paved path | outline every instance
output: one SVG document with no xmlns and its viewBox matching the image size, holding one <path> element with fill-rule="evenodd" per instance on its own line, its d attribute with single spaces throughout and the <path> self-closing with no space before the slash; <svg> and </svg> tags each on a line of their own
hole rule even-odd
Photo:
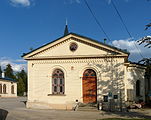
<svg viewBox="0 0 151 120">
<path fill-rule="evenodd" d="M 29 109 L 25 108 L 25 104 L 26 98 L 24 97 L 20 97 L 16 98 L 0 98 L 0 120 L 3 120 L 2 117 L 4 118 L 5 116 L 6 120 L 94 120 L 104 118 L 123 117 L 127 117 L 131 118 L 131 117 L 135 118 L 142 117 L 151 118 L 151 110 L 142 110 L 125 113 L 118 113 L 100 112 L 101 111 L 95 112 L 73 111 L 49 110 L 45 110 Z"/>
</svg>

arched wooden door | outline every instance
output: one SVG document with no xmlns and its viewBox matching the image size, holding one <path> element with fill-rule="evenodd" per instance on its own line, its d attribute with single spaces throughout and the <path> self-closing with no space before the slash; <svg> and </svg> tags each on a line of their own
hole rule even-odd
<svg viewBox="0 0 151 120">
<path fill-rule="evenodd" d="M 82 79 L 83 83 L 83 102 L 86 103 L 96 103 L 97 101 L 97 82 L 96 75 L 95 71 L 91 69 L 88 69 L 84 71 L 83 76 L 83 81 Z"/>
</svg>

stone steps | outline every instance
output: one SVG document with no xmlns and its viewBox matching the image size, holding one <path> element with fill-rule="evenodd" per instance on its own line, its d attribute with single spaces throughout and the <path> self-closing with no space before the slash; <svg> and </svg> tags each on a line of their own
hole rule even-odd
<svg viewBox="0 0 151 120">
<path fill-rule="evenodd" d="M 93 112 L 98 111 L 97 104 L 86 104 L 80 103 L 78 109 L 76 110 L 81 111 L 95 111 Z"/>
<path fill-rule="evenodd" d="M 98 111 L 98 109 L 97 108 L 89 107 L 80 107 L 79 106 L 78 111 Z"/>
</svg>

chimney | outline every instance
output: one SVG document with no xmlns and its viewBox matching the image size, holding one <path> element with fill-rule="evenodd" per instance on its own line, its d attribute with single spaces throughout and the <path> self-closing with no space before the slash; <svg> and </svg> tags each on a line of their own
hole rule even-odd
<svg viewBox="0 0 151 120">
<path fill-rule="evenodd" d="M 105 37 L 104 42 L 105 45 L 107 40 L 107 39 Z"/>
<path fill-rule="evenodd" d="M 5 78 L 5 73 L 3 72 L 2 74 L 2 78 Z"/>
</svg>

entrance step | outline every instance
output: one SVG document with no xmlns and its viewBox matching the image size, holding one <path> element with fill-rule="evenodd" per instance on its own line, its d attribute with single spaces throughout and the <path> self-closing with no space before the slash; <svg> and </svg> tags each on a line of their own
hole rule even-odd
<svg viewBox="0 0 151 120">
<path fill-rule="evenodd" d="M 81 111 L 98 111 L 98 108 L 96 103 L 90 103 L 86 104 L 84 103 L 80 103 L 78 109 L 76 110 Z"/>
</svg>

